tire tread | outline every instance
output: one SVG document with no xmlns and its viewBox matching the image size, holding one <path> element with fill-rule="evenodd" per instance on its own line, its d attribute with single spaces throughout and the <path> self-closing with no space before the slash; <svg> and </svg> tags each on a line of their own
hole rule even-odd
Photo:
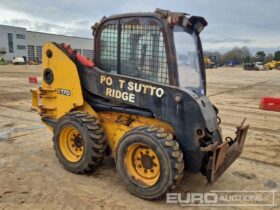
<svg viewBox="0 0 280 210">
<path fill-rule="evenodd" d="M 66 168 L 72 172 L 76 173 L 81 174 L 89 173 L 95 170 L 95 168 L 101 164 L 102 163 L 105 156 L 107 145 L 106 139 L 102 128 L 100 124 L 100 121 L 94 117 L 84 112 L 78 111 L 74 111 L 65 115 L 65 117 L 68 117 L 72 120 L 76 120 L 85 130 L 85 132 L 87 132 L 90 139 L 90 147 L 91 151 L 90 153 L 90 157 L 85 159 L 83 164 L 83 166 L 76 169 L 72 169 Z M 54 145 L 55 152 L 58 159 L 61 164 L 65 166 L 64 163 L 65 160 L 61 160 L 61 159 L 58 154 L 60 152 L 56 150 Z M 57 143 L 56 142 L 59 138 L 59 133 L 58 133 L 53 136 L 53 141 L 55 145 Z"/>
</svg>

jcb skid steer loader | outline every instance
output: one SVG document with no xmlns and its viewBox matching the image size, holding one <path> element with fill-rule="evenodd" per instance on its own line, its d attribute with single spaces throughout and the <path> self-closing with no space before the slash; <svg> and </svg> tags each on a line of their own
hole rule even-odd
<svg viewBox="0 0 280 210">
<path fill-rule="evenodd" d="M 219 123 L 218 110 L 209 100 L 206 95 L 206 78 L 203 59 L 203 53 L 199 35 L 207 23 L 204 18 L 170 11 L 157 9 L 154 13 L 132 13 L 105 17 L 92 27 L 94 36 L 94 63 L 88 60 L 65 44 L 48 43 L 43 46 L 43 77 L 41 87 L 32 91 L 33 101 L 33 107 L 37 109 L 41 116 L 42 121 L 53 131 L 53 142 L 57 157 L 63 166 L 68 170 L 75 173 L 87 173 L 94 170 L 99 166 L 106 155 L 112 155 L 115 159 L 117 170 L 129 191 L 142 198 L 149 199 L 158 199 L 175 188 L 183 177 L 184 169 L 196 172 L 202 172 L 211 183 L 217 180 L 223 173 L 241 154 L 248 128 L 242 124 L 237 128 L 236 137 L 223 139 Z"/>
</svg>

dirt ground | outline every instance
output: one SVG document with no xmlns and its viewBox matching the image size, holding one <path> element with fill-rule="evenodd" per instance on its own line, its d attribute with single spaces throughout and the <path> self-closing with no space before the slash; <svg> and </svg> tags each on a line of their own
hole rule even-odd
<svg viewBox="0 0 280 210">
<path fill-rule="evenodd" d="M 28 76 L 39 76 L 41 72 L 40 66 L 10 66 L 0 66 L 0 209 L 144 209 L 183 209 L 188 207 L 182 207 L 177 204 L 167 204 L 165 199 L 157 201 L 145 201 L 130 194 L 125 188 L 116 172 L 113 158 L 107 158 L 103 166 L 94 173 L 89 175 L 77 175 L 66 171 L 58 162 L 55 156 L 51 139 L 53 134 L 41 123 L 38 114 L 30 111 L 31 102 L 29 89 L 36 86 L 28 84 Z M 280 183 L 280 113 L 260 110 L 259 101 L 262 96 L 280 96 L 280 71 L 266 71 L 262 72 L 250 71 L 244 71 L 238 68 L 221 68 L 213 70 L 207 70 L 208 95 L 213 103 L 219 108 L 222 121 L 223 136 L 233 135 L 236 126 L 246 117 L 250 128 L 242 157 L 235 162 L 216 183 L 211 186 L 206 184 L 205 178 L 199 174 L 186 173 L 182 181 L 175 192 L 209 192 L 213 190 L 278 190 Z M 242 209 L 272 209 L 272 207 L 238 207 Z M 275 204 L 279 203 L 279 191 L 275 199 Z M 228 209 L 237 209 L 232 206 Z M 211 207 L 203 207 L 208 210 Z"/>
</svg>

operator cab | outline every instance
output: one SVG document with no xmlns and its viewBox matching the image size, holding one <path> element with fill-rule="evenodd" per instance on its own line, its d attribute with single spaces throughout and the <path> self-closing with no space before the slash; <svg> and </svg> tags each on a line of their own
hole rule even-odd
<svg viewBox="0 0 280 210">
<path fill-rule="evenodd" d="M 103 18 L 100 23 L 93 26 L 93 31 L 95 38 L 95 61 L 98 67 L 102 70 L 112 74 L 126 75 L 130 77 L 178 87 L 191 90 L 200 96 L 206 95 L 206 85 L 205 72 L 203 60 L 203 54 L 199 34 L 207 24 L 204 18 L 193 16 L 189 17 L 184 13 L 178 13 L 158 9 L 153 13 L 135 13 L 111 16 L 107 18 Z"/>
</svg>

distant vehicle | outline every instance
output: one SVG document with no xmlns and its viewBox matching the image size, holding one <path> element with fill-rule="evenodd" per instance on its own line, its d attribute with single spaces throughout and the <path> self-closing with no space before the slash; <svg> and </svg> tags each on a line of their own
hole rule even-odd
<svg viewBox="0 0 280 210">
<path fill-rule="evenodd" d="M 22 57 L 15 57 L 12 59 L 12 63 L 15 65 L 26 64 L 26 62 L 24 58 Z"/>
<path fill-rule="evenodd" d="M 244 63 L 243 68 L 245 70 L 255 70 L 255 64 L 253 63 Z"/>
<path fill-rule="evenodd" d="M 210 69 L 217 68 L 218 67 L 217 64 L 216 64 L 213 62 L 212 62 L 206 67 Z"/>
<path fill-rule="evenodd" d="M 277 69 L 280 70 L 280 61 L 271 60 L 273 61 L 267 62 L 264 66 L 264 68 L 267 70 Z"/>
<path fill-rule="evenodd" d="M 240 62 L 236 60 L 230 60 L 226 62 L 225 65 L 230 67 L 234 67 L 236 65 L 240 65 Z"/>
<path fill-rule="evenodd" d="M 258 71 L 264 70 L 264 67 L 262 63 L 261 62 L 258 62 L 254 63 L 245 63 L 243 66 L 244 70 L 260 70 Z"/>
<path fill-rule="evenodd" d="M 264 67 L 262 62 L 256 62 L 255 65 L 256 70 L 264 70 Z"/>
<path fill-rule="evenodd" d="M 205 69 L 209 69 L 218 68 L 219 65 L 217 61 L 217 56 L 211 56 L 207 57 L 209 56 L 204 56 L 204 61 Z"/>
<path fill-rule="evenodd" d="M 204 56 L 204 61 L 205 69 L 209 68 L 208 67 L 211 62 L 210 58 L 206 56 Z"/>
</svg>

